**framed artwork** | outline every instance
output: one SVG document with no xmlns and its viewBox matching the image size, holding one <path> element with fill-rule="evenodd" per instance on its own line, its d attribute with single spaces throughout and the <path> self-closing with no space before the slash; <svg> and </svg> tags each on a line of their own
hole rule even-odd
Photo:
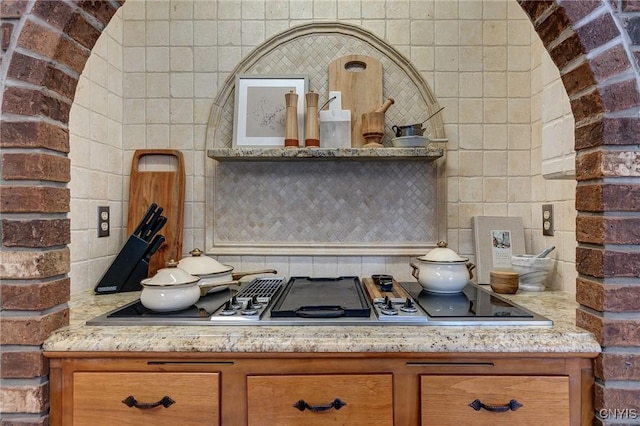
<svg viewBox="0 0 640 426">
<path fill-rule="evenodd" d="M 252 147 L 284 147 L 286 107 L 285 95 L 293 90 L 298 96 L 298 105 L 297 109 L 299 141 L 304 141 L 304 119 L 305 97 L 308 86 L 308 76 L 300 75 L 284 76 L 262 75 L 236 75 L 233 136 L 233 148 Z"/>
<path fill-rule="evenodd" d="M 523 221 L 521 217 L 475 216 L 471 218 L 476 259 L 476 279 L 478 284 L 490 284 L 490 270 L 495 269 L 511 269 L 511 256 L 525 254 L 524 234 Z"/>
</svg>

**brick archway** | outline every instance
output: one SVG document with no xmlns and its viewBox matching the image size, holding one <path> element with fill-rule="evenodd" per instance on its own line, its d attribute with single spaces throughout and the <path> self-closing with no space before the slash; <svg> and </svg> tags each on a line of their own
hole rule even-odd
<svg viewBox="0 0 640 426">
<path fill-rule="evenodd" d="M 38 348 L 51 331 L 68 323 L 69 271 L 69 188 L 70 174 L 68 121 L 78 79 L 97 39 L 123 1 L 38 1 L 4 0 L 0 7 L 2 38 L 2 124 L 0 130 L 2 168 L 0 203 L 2 234 L 2 260 L 0 268 L 2 283 L 2 310 L 13 311 L 1 319 L 2 379 L 14 379 L 2 391 L 4 409 L 14 417 L 14 424 L 46 424 L 48 411 L 47 364 Z M 633 2 L 621 2 L 619 11 L 608 1 L 519 1 L 560 71 L 576 120 L 577 181 L 576 206 L 578 213 L 576 231 L 579 244 L 576 255 L 578 273 L 577 298 L 581 306 L 577 313 L 577 324 L 595 333 L 602 346 L 616 350 L 604 354 L 597 362 L 596 408 L 639 408 L 640 355 L 634 353 L 640 346 L 639 322 L 624 314 L 640 312 L 640 232 L 640 173 L 638 139 L 640 121 L 634 113 L 639 106 L 638 67 L 633 53 L 634 41 Z M 626 381 L 624 386 L 606 384 L 612 381 Z M 628 23 L 628 35 L 619 30 Z"/>
</svg>

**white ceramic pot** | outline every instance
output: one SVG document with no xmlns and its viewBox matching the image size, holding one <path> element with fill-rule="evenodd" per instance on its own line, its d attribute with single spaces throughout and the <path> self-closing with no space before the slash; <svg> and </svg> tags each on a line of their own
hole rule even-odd
<svg viewBox="0 0 640 426">
<path fill-rule="evenodd" d="M 461 257 L 454 251 L 447 248 L 447 244 L 442 241 L 438 243 L 438 247 L 432 250 L 426 255 L 417 258 L 419 264 L 409 263 L 413 269 L 412 274 L 423 288 L 430 292 L 444 294 L 458 293 L 467 285 L 472 276 L 472 271 L 476 266 L 468 262 L 468 259 Z"/>
<path fill-rule="evenodd" d="M 191 306 L 197 302 L 202 294 L 198 282 L 200 278 L 190 275 L 185 271 L 177 267 L 178 263 L 173 260 L 167 261 L 167 267 L 159 270 L 153 277 L 141 280 L 142 290 L 139 301 L 148 309 L 160 312 L 167 312 L 185 309 Z"/>
</svg>

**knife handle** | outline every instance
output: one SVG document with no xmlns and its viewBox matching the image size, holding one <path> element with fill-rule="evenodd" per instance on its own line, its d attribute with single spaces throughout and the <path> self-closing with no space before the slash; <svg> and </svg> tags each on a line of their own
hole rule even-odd
<svg viewBox="0 0 640 426">
<path fill-rule="evenodd" d="M 157 204 L 153 203 L 152 203 L 145 214 L 142 219 L 134 230 L 132 235 L 139 235 L 141 232 L 144 226 L 150 218 L 157 207 Z"/>
<path fill-rule="evenodd" d="M 162 235 L 156 235 L 152 241 L 149 245 L 143 257 L 145 260 L 149 260 L 152 255 L 158 250 L 165 241 L 165 237 Z"/>
<path fill-rule="evenodd" d="M 145 237 L 148 233 L 154 226 L 163 211 L 163 207 L 158 207 L 149 220 L 142 229 L 141 234 L 142 239 L 146 239 Z"/>
<path fill-rule="evenodd" d="M 142 237 L 143 239 L 148 241 L 149 240 L 155 235 L 163 228 L 167 221 L 167 217 L 161 216 L 154 222 L 153 227 L 147 229 Z"/>
</svg>

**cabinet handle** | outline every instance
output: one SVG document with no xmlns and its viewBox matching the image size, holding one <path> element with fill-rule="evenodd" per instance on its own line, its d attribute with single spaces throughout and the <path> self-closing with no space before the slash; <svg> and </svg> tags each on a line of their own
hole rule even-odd
<svg viewBox="0 0 640 426">
<path fill-rule="evenodd" d="M 330 403 L 325 405 L 311 405 L 306 402 L 302 399 L 297 402 L 292 406 L 296 408 L 300 411 L 307 409 L 312 412 L 319 412 L 326 411 L 332 409 L 338 410 L 348 404 L 337 398 Z"/>
<path fill-rule="evenodd" d="M 167 408 L 176 402 L 168 396 L 164 396 L 160 401 L 149 403 L 141 403 L 136 400 L 134 396 L 130 395 L 121 402 L 130 407 L 134 407 L 140 409 L 148 409 L 156 407 L 161 405 L 166 408 Z"/>
<path fill-rule="evenodd" d="M 493 412 L 499 412 L 514 411 L 523 406 L 523 405 L 514 399 L 510 400 L 507 404 L 503 405 L 488 405 L 483 403 L 478 399 L 476 399 L 469 404 L 467 404 L 471 407 L 476 411 L 483 409 Z"/>
</svg>

